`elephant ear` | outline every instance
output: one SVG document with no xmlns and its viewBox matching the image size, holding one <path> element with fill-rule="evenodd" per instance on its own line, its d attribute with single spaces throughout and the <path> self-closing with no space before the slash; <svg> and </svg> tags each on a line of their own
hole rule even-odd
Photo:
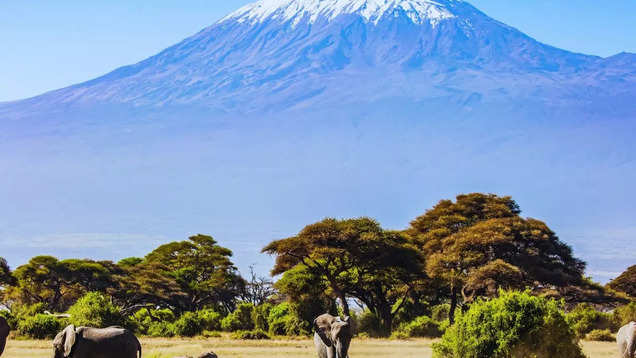
<svg viewBox="0 0 636 358">
<path fill-rule="evenodd" d="M 69 357 L 76 340 L 76 333 L 75 326 L 71 324 L 64 329 L 64 334 L 65 338 L 64 343 L 64 355 L 65 357 Z"/>
<path fill-rule="evenodd" d="M 314 321 L 314 328 L 316 332 L 327 347 L 331 347 L 332 343 L 331 339 L 327 336 L 327 332 L 331 333 L 331 320 L 325 315 L 317 317 Z"/>
</svg>

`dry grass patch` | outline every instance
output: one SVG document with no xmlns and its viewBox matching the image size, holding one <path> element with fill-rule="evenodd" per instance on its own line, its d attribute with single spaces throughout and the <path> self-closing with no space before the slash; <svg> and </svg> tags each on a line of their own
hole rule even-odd
<svg viewBox="0 0 636 358">
<path fill-rule="evenodd" d="M 154 338 L 142 338 L 143 354 L 144 358 L 168 358 L 187 355 L 196 356 L 201 353 L 214 350 L 221 358 L 242 358 L 315 358 L 313 343 L 310 339 L 292 340 L 238 341 L 224 337 L 210 339 L 196 338 L 189 339 L 183 338 L 166 339 Z M 370 339 L 356 339 L 352 344 L 350 354 L 351 358 L 360 358 L 371 357 L 430 358 L 432 354 L 431 345 L 433 341 L 425 339 L 417 339 L 405 341 Z M 53 355 L 50 341 L 23 340 L 10 340 L 6 351 L 2 358 L 49 358 Z M 605 342 L 582 342 L 586 354 L 591 358 L 617 357 L 617 349 L 615 343 Z"/>
</svg>

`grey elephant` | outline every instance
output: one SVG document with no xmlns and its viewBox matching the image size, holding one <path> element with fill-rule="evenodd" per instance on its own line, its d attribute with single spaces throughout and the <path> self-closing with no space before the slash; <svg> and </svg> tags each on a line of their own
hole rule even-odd
<svg viewBox="0 0 636 358">
<path fill-rule="evenodd" d="M 84 327 L 76 327 L 73 325 L 68 325 L 62 332 L 58 333 L 53 342 L 54 350 L 54 358 L 141 358 L 141 346 L 138 340 L 132 332 L 126 329 L 119 327 L 98 328 Z"/>
<path fill-rule="evenodd" d="M 631 322 L 619 329 L 616 337 L 618 345 L 621 358 L 636 358 L 635 351 L 636 353 L 636 322 Z"/>
<path fill-rule="evenodd" d="M 5 318 L 1 316 L 0 317 L 0 357 L 3 353 L 10 330 L 10 328 Z"/>
<path fill-rule="evenodd" d="M 324 314 L 314 319 L 314 326 L 315 332 L 314 337 L 314 341 L 318 354 L 318 358 L 348 358 L 348 351 L 353 334 L 349 316 L 342 319 L 339 317 L 335 317 L 329 314 Z"/>
</svg>

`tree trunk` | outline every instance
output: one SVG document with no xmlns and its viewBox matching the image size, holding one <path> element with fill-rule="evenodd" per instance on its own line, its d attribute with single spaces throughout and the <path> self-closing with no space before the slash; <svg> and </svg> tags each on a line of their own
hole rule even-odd
<svg viewBox="0 0 636 358">
<path fill-rule="evenodd" d="M 458 303 L 458 295 L 457 290 L 454 286 L 452 287 L 451 288 L 451 293 L 450 298 L 451 300 L 449 312 L 449 320 L 451 325 L 455 323 L 454 320 L 454 316 Z"/>
<path fill-rule="evenodd" d="M 383 337 L 389 337 L 392 332 L 392 322 L 393 316 L 391 311 L 391 307 L 382 307 L 378 310 L 379 312 L 380 326 L 380 332 Z"/>
<path fill-rule="evenodd" d="M 339 291 L 338 296 L 341 302 L 341 306 L 343 311 L 343 314 L 346 316 L 350 316 L 350 310 L 349 305 L 344 294 L 340 292 Z"/>
</svg>

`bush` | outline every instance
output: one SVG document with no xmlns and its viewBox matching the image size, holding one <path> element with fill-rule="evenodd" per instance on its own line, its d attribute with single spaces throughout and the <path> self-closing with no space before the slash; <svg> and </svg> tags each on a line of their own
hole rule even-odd
<svg viewBox="0 0 636 358">
<path fill-rule="evenodd" d="M 632 321 L 636 321 L 636 301 L 634 301 L 629 304 L 624 306 L 619 307 L 614 311 L 613 315 L 613 319 L 617 326 L 617 328 L 625 325 Z"/>
<path fill-rule="evenodd" d="M 310 330 L 309 324 L 297 316 L 296 312 L 291 304 L 285 302 L 271 308 L 268 317 L 269 335 L 293 336 L 308 335 Z"/>
<path fill-rule="evenodd" d="M 13 305 L 11 312 L 4 310 L 0 310 L 0 315 L 4 317 L 12 330 L 18 330 L 19 321 L 20 322 L 30 317 L 34 316 L 38 314 L 43 314 L 46 306 L 42 303 L 37 303 L 30 305 Z"/>
<path fill-rule="evenodd" d="M 576 341 L 576 336 L 567 322 L 558 302 L 533 296 L 528 293 L 501 291 L 499 297 L 488 301 L 478 300 L 464 313 L 459 313 L 455 325 L 449 327 L 439 343 L 434 344 L 434 357 L 455 358 L 519 358 L 523 357 L 546 358 L 558 357 L 569 358 L 581 358 L 585 357 Z"/>
<path fill-rule="evenodd" d="M 589 341 L 596 341 L 613 342 L 615 341 L 615 337 L 609 329 L 605 329 L 603 330 L 595 329 L 597 330 L 593 330 L 586 335 L 585 339 Z"/>
<path fill-rule="evenodd" d="M 112 301 L 100 293 L 96 292 L 91 292 L 78 299 L 76 303 L 68 309 L 70 315 L 69 322 L 77 326 L 88 326 L 101 328 L 111 326 L 129 326 L 129 323 L 121 313 L 119 308 L 112 303 Z"/>
<path fill-rule="evenodd" d="M 252 313 L 252 320 L 254 324 L 254 329 L 266 331 L 270 328 L 269 327 L 268 320 L 270 312 L 272 308 L 272 304 L 266 303 L 255 307 Z"/>
<path fill-rule="evenodd" d="M 162 321 L 157 322 L 152 322 L 148 328 L 147 334 L 152 337 L 171 337 L 175 336 L 175 326 L 173 323 Z"/>
<path fill-rule="evenodd" d="M 177 335 L 187 337 L 191 337 L 195 336 L 199 334 L 203 331 L 203 326 L 202 321 L 199 317 L 195 312 L 184 312 L 174 323 L 174 333 Z"/>
<path fill-rule="evenodd" d="M 367 334 L 370 337 L 378 337 L 382 336 L 380 328 L 380 321 L 378 317 L 372 312 L 368 310 L 364 310 L 359 316 L 357 320 L 357 324 L 358 332 Z"/>
<path fill-rule="evenodd" d="M 596 310 L 589 304 L 578 304 L 571 312 L 566 315 L 566 319 L 573 329 L 578 338 L 583 338 L 587 334 L 593 330 L 614 329 L 615 325 L 611 314 L 603 313 Z"/>
<path fill-rule="evenodd" d="M 241 330 L 233 333 L 231 336 L 232 339 L 251 340 L 263 340 L 270 339 L 270 338 L 267 333 L 261 330 Z"/>
<path fill-rule="evenodd" d="M 205 330 L 202 332 L 202 336 L 208 338 L 218 338 L 222 337 L 222 335 L 221 333 L 216 331 L 211 331 Z"/>
<path fill-rule="evenodd" d="M 426 316 L 420 316 L 411 322 L 407 324 L 402 326 L 398 331 L 403 332 L 406 337 L 423 337 L 434 338 L 441 337 L 443 332 L 441 331 L 439 323 Z"/>
<path fill-rule="evenodd" d="M 36 339 L 53 338 L 62 328 L 62 323 L 55 316 L 44 314 L 37 314 L 34 316 L 28 317 L 20 321 L 18 325 L 18 332 L 23 335 Z"/>
<path fill-rule="evenodd" d="M 167 309 L 154 310 L 145 308 L 142 308 L 133 314 L 130 318 L 130 320 L 135 322 L 137 327 L 137 332 L 143 334 L 149 334 L 148 329 L 156 322 L 175 322 L 175 315 L 171 310 Z"/>
<path fill-rule="evenodd" d="M 439 305 L 433 306 L 431 309 L 431 319 L 438 322 L 442 322 L 449 319 L 450 305 L 451 304 L 441 304 Z"/>
<path fill-rule="evenodd" d="M 203 330 L 213 331 L 217 331 L 221 329 L 221 322 L 222 318 L 223 318 L 221 314 L 212 309 L 205 309 L 203 310 L 197 311 L 197 315 L 201 323 Z"/>
<path fill-rule="evenodd" d="M 252 313 L 254 309 L 254 305 L 247 303 L 243 303 L 237 306 L 235 311 L 231 313 L 227 316 L 221 321 L 221 328 L 225 331 L 252 330 L 254 328 L 254 324 L 252 320 Z"/>
</svg>

